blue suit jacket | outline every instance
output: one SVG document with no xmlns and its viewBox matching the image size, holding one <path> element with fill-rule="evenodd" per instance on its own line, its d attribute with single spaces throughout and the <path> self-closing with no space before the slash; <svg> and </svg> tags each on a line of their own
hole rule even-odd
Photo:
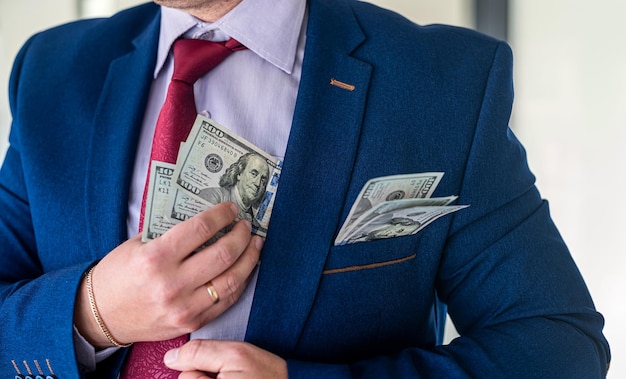
<svg viewBox="0 0 626 379">
<path fill-rule="evenodd" d="M 418 27 L 399 16 L 361 2 L 338 0 L 310 0 L 306 49 L 302 77 L 282 178 L 262 259 L 261 269 L 246 339 L 289 360 L 290 378 L 526 377 L 603 377 L 610 354 L 602 332 L 603 320 L 594 307 L 584 283 L 549 216 L 547 204 L 541 200 L 526 162 L 524 150 L 507 127 L 512 103 L 512 58 L 508 45 L 467 30 L 442 26 Z M 10 94 L 13 122 L 9 148 L 0 176 L 0 377 L 12 377 L 17 371 L 49 374 L 51 370 L 61 379 L 79 377 L 71 331 L 75 294 L 85 269 L 125 240 L 128 191 L 136 146 L 154 68 L 160 8 L 149 3 L 104 20 L 82 21 L 50 30 L 31 39 L 18 55 L 11 79 Z M 446 172 L 434 196 L 459 195 L 459 202 L 471 207 L 438 220 L 417 235 L 335 247 L 332 242 L 366 180 L 388 175 L 433 171 Z M 447 346 L 440 346 L 447 309 L 462 337 Z M 99 377 L 112 376 L 122 357 L 113 357 Z M 332 78 L 355 86 L 353 91 L 329 85 Z"/>
</svg>

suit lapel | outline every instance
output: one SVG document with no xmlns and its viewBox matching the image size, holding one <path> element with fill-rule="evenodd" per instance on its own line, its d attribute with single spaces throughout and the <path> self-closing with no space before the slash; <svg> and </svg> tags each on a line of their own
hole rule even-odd
<svg viewBox="0 0 626 379">
<path fill-rule="evenodd" d="M 95 258 L 100 258 L 127 238 L 126 223 L 130 179 L 132 175 L 137 142 L 151 85 L 159 31 L 159 17 L 155 17 L 146 29 L 134 39 L 131 46 L 112 61 L 94 117 L 86 187 L 86 210 L 91 251 Z"/>
<path fill-rule="evenodd" d="M 365 39 L 347 3 L 330 0 L 310 0 L 307 41 L 301 82 L 280 184 L 264 251 L 246 339 L 280 354 L 287 354 L 295 348 L 314 300 L 327 256 L 337 231 L 356 153 L 371 71 L 369 65 L 349 55 Z M 155 17 L 150 26 L 133 41 L 133 46 L 112 61 L 94 119 L 85 195 L 89 237 L 94 258 L 100 258 L 127 238 L 126 223 L 128 194 L 135 156 L 137 140 L 150 87 L 156 52 L 159 18 Z"/>
<path fill-rule="evenodd" d="M 333 0 L 310 1 L 306 48 L 300 87 L 279 188 L 263 253 L 261 267 L 246 339 L 280 354 L 287 355 L 294 350 L 314 301 L 325 263 L 339 224 L 355 158 L 371 71 L 371 66 L 348 55 L 364 40 L 350 8 L 346 3 Z"/>
</svg>

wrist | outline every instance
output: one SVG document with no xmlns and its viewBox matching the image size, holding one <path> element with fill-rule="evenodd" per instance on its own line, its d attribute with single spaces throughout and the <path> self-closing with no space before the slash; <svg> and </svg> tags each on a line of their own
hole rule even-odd
<svg viewBox="0 0 626 379">
<path fill-rule="evenodd" d="M 114 338 L 101 316 L 97 304 L 93 284 L 93 272 L 96 266 L 94 265 L 85 274 L 81 282 L 76 301 L 74 316 L 74 323 L 79 333 L 93 346 L 98 349 L 108 348 L 113 346 L 122 347 L 127 347 L 131 344 L 123 344 Z"/>
</svg>

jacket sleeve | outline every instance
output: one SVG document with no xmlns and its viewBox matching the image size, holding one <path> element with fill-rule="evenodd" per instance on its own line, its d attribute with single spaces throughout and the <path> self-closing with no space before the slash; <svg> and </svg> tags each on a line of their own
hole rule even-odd
<svg viewBox="0 0 626 379">
<path fill-rule="evenodd" d="M 73 334 L 73 315 L 75 295 L 83 274 L 90 262 L 50 271 L 44 269 L 38 255 L 37 234 L 33 221 L 23 167 L 22 144 L 19 130 L 25 126 L 20 124 L 18 92 L 21 85 L 36 85 L 36 83 L 21 83 L 22 65 L 28 50 L 29 41 L 16 59 L 10 82 L 10 97 L 13 120 L 9 147 L 0 172 L 0 277 L 0 362 L 0 376 L 7 377 L 20 374 L 25 375 L 29 373 L 46 375 L 61 374 L 65 377 L 79 377 L 79 370 L 74 351 Z M 65 252 L 57 251 L 58 256 L 63 256 Z"/>
<path fill-rule="evenodd" d="M 527 165 L 524 149 L 508 127 L 513 98 L 511 50 L 506 44 L 501 43 L 495 53 L 474 132 L 470 151 L 465 164 L 459 199 L 459 204 L 471 204 L 468 209 L 455 215 L 442 256 L 436 284 L 438 296 L 445 305 L 461 336 L 448 345 L 425 348 L 408 348 L 388 356 L 380 356 L 346 365 L 335 365 L 296 361 L 288 361 L 290 378 L 470 378 L 601 378 L 606 376 L 610 356 L 608 344 L 602 333 L 604 319 L 596 311 L 585 284 L 577 268 L 550 217 L 547 202 L 542 200 L 534 184 L 534 178 Z"/>
</svg>

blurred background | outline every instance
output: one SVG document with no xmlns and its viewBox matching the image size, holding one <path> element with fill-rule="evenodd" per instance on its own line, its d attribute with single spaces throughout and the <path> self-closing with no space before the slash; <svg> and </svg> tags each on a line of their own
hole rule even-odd
<svg viewBox="0 0 626 379">
<path fill-rule="evenodd" d="M 514 50 L 516 99 L 511 126 L 526 147 L 531 168 L 537 176 L 537 183 L 544 197 L 550 201 L 553 216 L 585 278 L 599 310 L 606 318 L 605 334 L 611 343 L 613 362 L 608 378 L 626 378 L 626 305 L 622 291 L 626 290 L 625 268 L 626 250 L 621 234 L 626 232 L 626 203 L 617 197 L 626 192 L 626 46 L 626 1 L 616 0 L 371 0 L 376 4 L 392 9 L 421 24 L 444 23 L 472 28 L 508 41 Z M 19 48 L 28 36 L 47 27 L 79 18 L 105 16 L 143 1 L 130 0 L 0 0 L 0 162 L 6 150 L 10 119 L 7 94 L 8 79 L 12 62 Z M 452 326 L 447 339 L 455 337 Z"/>
</svg>

